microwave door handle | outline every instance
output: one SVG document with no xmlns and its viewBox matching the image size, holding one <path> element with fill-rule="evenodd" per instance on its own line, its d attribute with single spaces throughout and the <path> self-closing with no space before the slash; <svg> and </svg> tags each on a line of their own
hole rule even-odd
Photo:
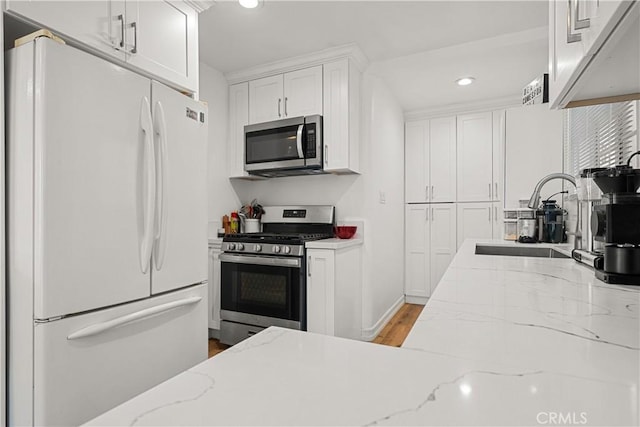
<svg viewBox="0 0 640 427">
<path fill-rule="evenodd" d="M 298 126 L 298 128 L 296 136 L 296 140 L 298 155 L 300 159 L 305 159 L 302 144 L 302 139 L 304 127 L 304 125 L 302 124 Z"/>
</svg>

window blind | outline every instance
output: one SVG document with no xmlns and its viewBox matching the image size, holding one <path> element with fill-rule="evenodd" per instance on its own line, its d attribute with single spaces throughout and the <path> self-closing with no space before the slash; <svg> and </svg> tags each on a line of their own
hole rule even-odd
<svg viewBox="0 0 640 427">
<path fill-rule="evenodd" d="M 584 168 L 609 167 L 625 163 L 630 155 L 638 149 L 638 100 L 619 103 L 607 104 L 569 109 L 564 111 L 564 172 L 576 177 Z"/>
</svg>

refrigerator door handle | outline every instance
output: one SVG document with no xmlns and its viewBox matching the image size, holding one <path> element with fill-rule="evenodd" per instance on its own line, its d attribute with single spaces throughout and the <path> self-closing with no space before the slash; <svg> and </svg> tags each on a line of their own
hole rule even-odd
<svg viewBox="0 0 640 427">
<path fill-rule="evenodd" d="M 153 257 L 156 270 L 160 270 L 163 264 L 166 250 L 167 232 L 167 222 L 168 198 L 165 189 L 167 185 L 168 169 L 167 130 L 165 116 L 163 107 L 160 101 L 155 103 L 153 111 L 153 118 L 154 134 L 157 138 L 156 143 L 156 191 L 155 240 L 153 251 Z"/>
<path fill-rule="evenodd" d="M 149 270 L 153 245 L 154 229 L 154 223 L 156 188 L 155 189 L 156 179 L 153 137 L 153 126 L 151 114 L 151 108 L 147 97 L 143 97 L 141 104 L 140 119 L 140 125 L 144 135 L 142 191 L 143 233 L 140 249 L 140 264 L 142 272 L 145 273 Z"/>
<path fill-rule="evenodd" d="M 79 330 L 67 336 L 67 340 L 75 340 L 94 336 L 123 325 L 149 317 L 171 310 L 176 308 L 195 304 L 201 301 L 203 297 L 191 297 L 163 304 L 148 308 L 132 313 L 107 321 L 98 323 Z"/>
</svg>

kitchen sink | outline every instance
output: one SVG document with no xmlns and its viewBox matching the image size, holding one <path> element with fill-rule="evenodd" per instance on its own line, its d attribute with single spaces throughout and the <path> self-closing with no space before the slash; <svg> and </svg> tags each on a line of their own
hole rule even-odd
<svg viewBox="0 0 640 427">
<path fill-rule="evenodd" d="M 476 247 L 475 254 L 484 255 L 514 256 L 525 257 L 559 258 L 569 259 L 570 257 L 552 248 L 545 247 L 523 246 L 497 246 L 477 244 Z"/>
</svg>

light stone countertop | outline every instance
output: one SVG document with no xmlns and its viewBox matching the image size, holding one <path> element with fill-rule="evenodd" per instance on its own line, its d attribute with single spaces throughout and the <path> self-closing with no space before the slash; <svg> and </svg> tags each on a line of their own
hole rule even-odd
<svg viewBox="0 0 640 427">
<path fill-rule="evenodd" d="M 309 249 L 325 249 L 338 250 L 348 248 L 354 246 L 359 246 L 363 244 L 363 240 L 357 233 L 355 236 L 349 239 L 344 239 L 334 238 L 311 241 L 305 243 L 305 247 Z"/>
<path fill-rule="evenodd" d="M 570 259 L 510 257 L 474 254 L 476 241 L 468 241 L 462 246 L 401 349 L 273 327 L 256 335 L 90 421 L 88 425 L 510 425 L 638 425 L 640 418 L 640 330 L 639 325 L 640 291 L 638 287 L 608 285 L 595 279 L 592 271 Z"/>
</svg>

